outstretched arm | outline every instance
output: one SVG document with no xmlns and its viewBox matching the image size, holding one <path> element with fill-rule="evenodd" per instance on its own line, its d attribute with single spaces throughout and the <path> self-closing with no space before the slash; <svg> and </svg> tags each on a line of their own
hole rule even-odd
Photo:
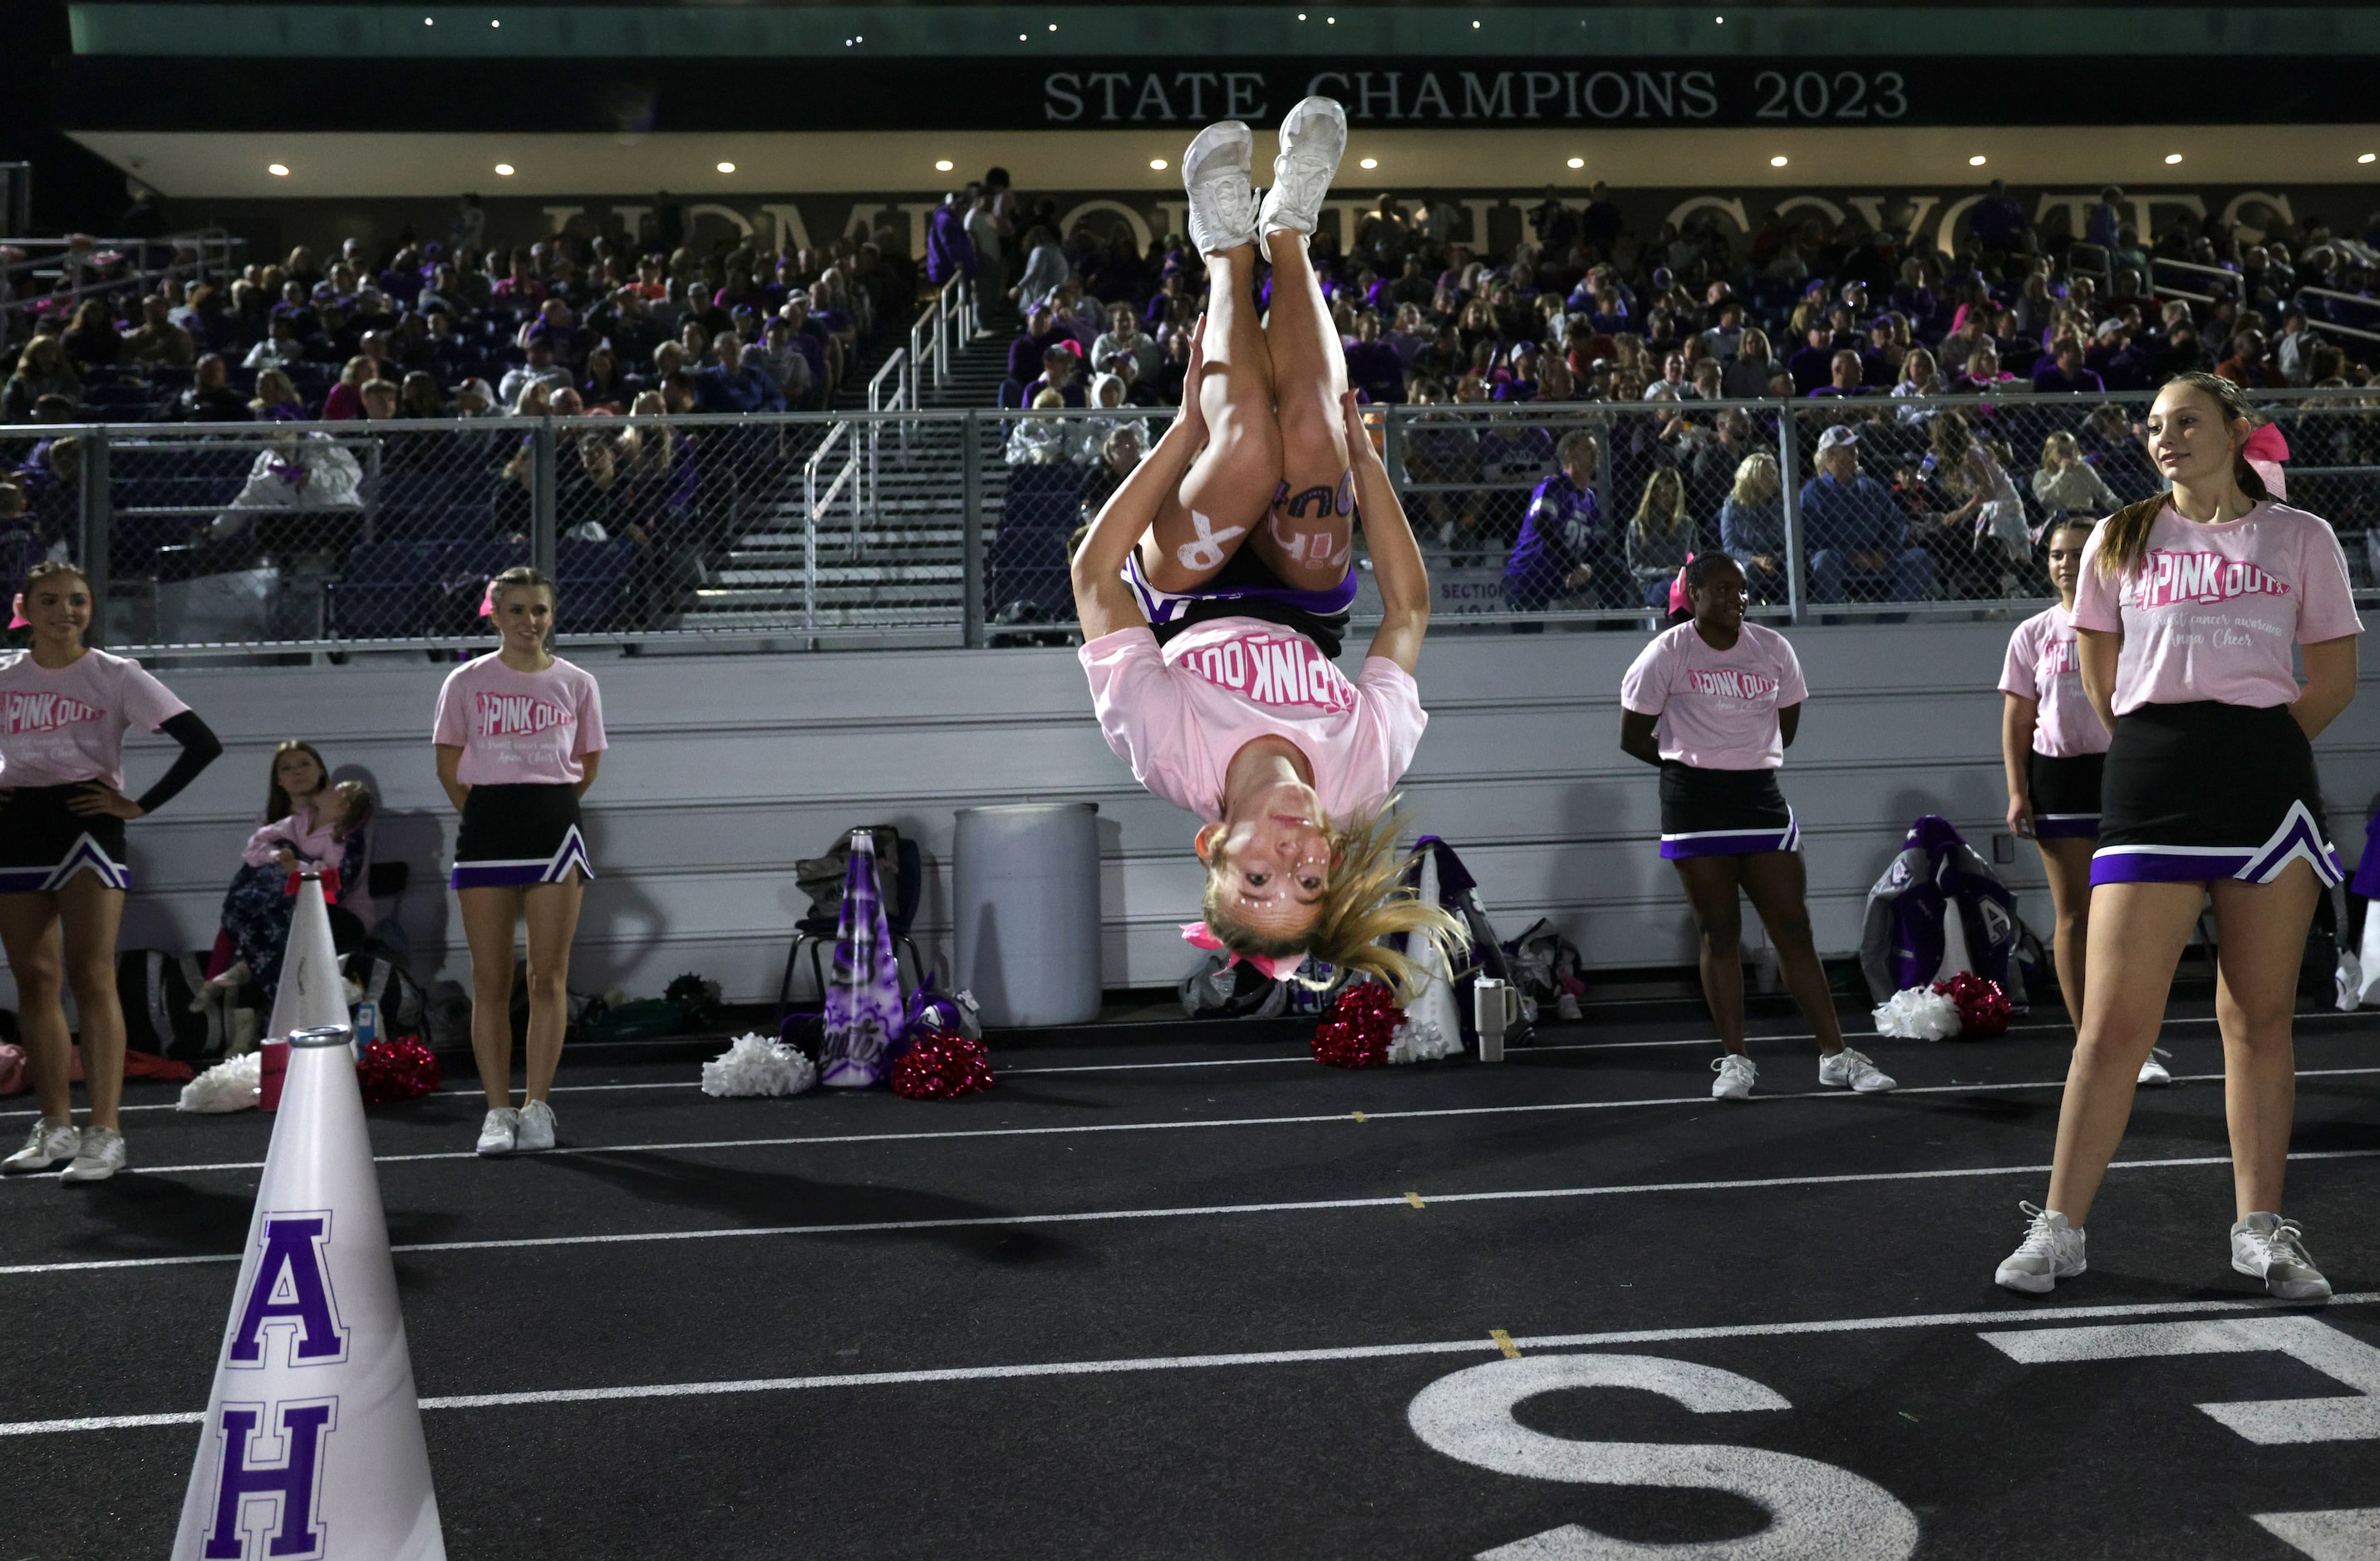
<svg viewBox="0 0 2380 1561">
<path fill-rule="evenodd" d="M 1352 390 L 1342 396 L 1355 501 L 1383 604 L 1383 620 L 1367 651 L 1367 655 L 1389 658 L 1410 675 L 1415 672 L 1430 615 L 1430 588 L 1426 566 L 1402 506 L 1380 457 L 1366 430 Z"/>
<path fill-rule="evenodd" d="M 1193 347 L 1176 417 L 1152 450 L 1106 501 L 1072 560 L 1072 582 L 1080 626 L 1086 641 L 1146 623 L 1146 616 L 1121 576 L 1125 563 L 1188 471 L 1207 441 L 1207 429 L 1197 390 L 1203 371 L 1203 326 L 1193 335 Z"/>
</svg>

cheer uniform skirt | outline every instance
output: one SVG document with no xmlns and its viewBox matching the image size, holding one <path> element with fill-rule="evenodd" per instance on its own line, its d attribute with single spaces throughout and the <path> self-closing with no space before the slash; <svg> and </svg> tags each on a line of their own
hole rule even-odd
<svg viewBox="0 0 2380 1561">
<path fill-rule="evenodd" d="M 2285 705 L 2263 708 L 2200 701 L 2145 705 L 2118 717 L 2105 768 L 2101 828 L 2092 871 L 2093 884 L 2225 880 L 2269 884 L 2294 860 L 2304 860 L 2325 886 L 2342 883 L 2345 872 L 2327 838 L 2311 744 Z"/>
<path fill-rule="evenodd" d="M 2028 773 L 2036 839 L 2091 838 L 2100 835 L 2105 753 L 2051 756 L 2034 750 L 2029 755 Z"/>
<path fill-rule="evenodd" d="M 70 811 L 69 800 L 86 792 L 89 783 L 17 787 L 0 807 L 0 893 L 58 891 L 77 872 L 91 872 L 108 886 L 124 891 L 130 886 L 124 820 L 107 814 L 83 815 Z"/>
<path fill-rule="evenodd" d="M 574 786 L 548 784 L 478 785 L 468 792 L 462 816 L 450 886 L 456 888 L 533 885 L 564 882 L 574 866 L 588 880 L 594 876 L 582 834 L 579 801 Z"/>
<path fill-rule="evenodd" d="M 1661 857 L 1671 860 L 1708 856 L 1742 855 L 1799 850 L 1798 823 L 1782 795 L 1774 767 L 1739 771 L 1697 768 L 1674 760 L 1660 764 Z"/>
<path fill-rule="evenodd" d="M 1323 591 L 1305 591 L 1286 585 L 1252 545 L 1243 545 L 1228 559 L 1215 576 L 1191 592 L 1160 591 L 1146 579 L 1136 550 L 1127 559 L 1123 573 L 1160 645 L 1196 623 L 1226 617 L 1247 617 L 1281 624 L 1312 640 L 1327 658 L 1335 660 L 1342 650 L 1351 608 L 1357 595 L 1357 582 L 1352 567 L 1337 587 Z"/>
</svg>

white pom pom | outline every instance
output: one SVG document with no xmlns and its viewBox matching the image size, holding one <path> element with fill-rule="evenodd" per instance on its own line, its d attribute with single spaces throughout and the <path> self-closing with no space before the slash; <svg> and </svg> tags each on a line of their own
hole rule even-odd
<svg viewBox="0 0 2380 1561">
<path fill-rule="evenodd" d="M 713 1097 L 795 1095 L 810 1089 L 818 1082 L 816 1066 L 795 1047 L 751 1032 L 735 1039 L 726 1053 L 702 1065 L 700 1088 Z"/>
<path fill-rule="evenodd" d="M 1459 1034 L 1450 1034 L 1432 1019 L 1409 1016 L 1392 1034 L 1386 1060 L 1392 1065 L 1433 1060 L 1456 1054 L 1463 1049 Z"/>
<path fill-rule="evenodd" d="M 1877 1033 L 1882 1036 L 1935 1041 L 1954 1038 L 1961 1032 L 1961 1020 L 1955 1002 L 1948 995 L 1922 986 L 1901 990 L 1872 1011 Z"/>
<path fill-rule="evenodd" d="M 186 1084 L 178 1096 L 177 1108 L 187 1113 L 227 1113 L 259 1106 L 262 1053 L 254 1051 L 215 1065 Z"/>
</svg>

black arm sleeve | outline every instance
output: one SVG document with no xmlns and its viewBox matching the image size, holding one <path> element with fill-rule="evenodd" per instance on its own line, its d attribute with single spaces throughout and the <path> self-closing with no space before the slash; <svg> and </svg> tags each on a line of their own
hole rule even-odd
<svg viewBox="0 0 2380 1561">
<path fill-rule="evenodd" d="M 176 796 L 223 752 L 222 743 L 196 713 L 186 710 L 162 723 L 162 730 L 181 744 L 182 751 L 166 772 L 147 792 L 135 800 L 144 813 L 151 813 Z"/>
</svg>

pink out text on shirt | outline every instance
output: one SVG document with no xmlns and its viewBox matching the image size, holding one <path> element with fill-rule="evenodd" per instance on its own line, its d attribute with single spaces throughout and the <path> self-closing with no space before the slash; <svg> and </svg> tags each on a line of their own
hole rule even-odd
<svg viewBox="0 0 2380 1561">
<path fill-rule="evenodd" d="M 1685 675 L 1688 689 L 1693 692 L 1719 698 L 1755 701 L 1767 698 L 1777 693 L 1780 684 L 1777 678 L 1760 673 L 1738 669 L 1689 669 Z"/>
<path fill-rule="evenodd" d="M 1257 634 L 1202 647 L 1183 655 L 1178 665 L 1217 686 L 1232 689 L 1257 701 L 1274 705 L 1303 704 L 1335 713 L 1354 708 L 1354 690 L 1338 668 L 1301 637 L 1278 638 Z"/>
<path fill-rule="evenodd" d="M 563 706 L 525 695 L 480 691 L 476 694 L 476 729 L 479 735 L 492 737 L 535 734 L 575 723 L 575 716 Z"/>
<path fill-rule="evenodd" d="M 2288 596 L 2292 587 L 2251 563 L 2209 551 L 2151 549 L 2135 586 L 2136 604 L 2143 609 L 2160 608 L 2185 602 L 2216 604 L 2245 596 Z"/>
<path fill-rule="evenodd" d="M 101 720 L 106 714 L 103 710 L 66 695 L 54 693 L 11 693 L 0 695 L 0 731 L 10 735 L 55 730 L 68 726 Z"/>
</svg>

